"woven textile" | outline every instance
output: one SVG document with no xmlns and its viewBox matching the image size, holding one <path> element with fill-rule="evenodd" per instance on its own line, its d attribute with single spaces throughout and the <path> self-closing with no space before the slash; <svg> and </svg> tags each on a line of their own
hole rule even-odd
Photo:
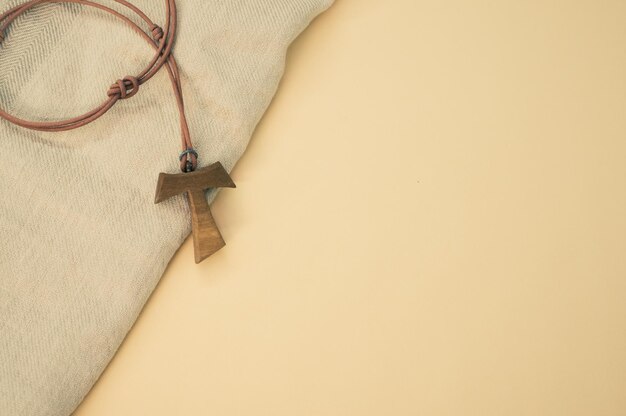
<svg viewBox="0 0 626 416">
<path fill-rule="evenodd" d="M 165 70 L 144 85 L 135 97 L 120 102 L 104 117 L 81 129 L 59 133 L 34 133 L 0 121 L 0 350 L 0 415 L 70 415 L 112 358 L 157 283 L 172 256 L 190 232 L 189 208 L 183 195 L 157 205 L 153 203 L 158 172 L 178 173 L 179 134 L 178 114 Z M 179 28 L 174 53 L 180 67 L 191 132 L 203 166 L 219 160 L 229 172 L 244 151 L 256 125 L 273 97 L 283 70 L 286 51 L 292 40 L 333 0 L 179 0 Z M 138 73 L 152 57 L 153 50 L 131 29 L 113 17 L 90 8 L 67 4 L 40 5 L 12 25 L 0 49 L 0 104 L 14 114 L 31 120 L 53 120 L 81 114 L 105 100 L 108 86 L 117 79 Z M 136 4 L 157 22 L 164 22 L 164 1 L 136 0 Z M 4 9 L 17 4 L 17 0 L 1 2 Z M 211 202 L 215 195 L 214 190 L 206 195 Z"/>
</svg>

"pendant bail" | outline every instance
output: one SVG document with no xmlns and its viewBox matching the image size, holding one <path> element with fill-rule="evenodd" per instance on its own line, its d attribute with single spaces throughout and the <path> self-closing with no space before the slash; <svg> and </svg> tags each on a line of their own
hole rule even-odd
<svg viewBox="0 0 626 416">
<path fill-rule="evenodd" d="M 198 153 L 192 148 L 187 148 L 179 154 L 179 161 L 182 161 L 184 157 L 190 154 L 192 154 L 197 160 L 198 156 Z M 189 160 L 187 160 L 183 168 L 182 169 L 183 172 L 188 173 L 194 171 L 194 163 Z"/>
</svg>

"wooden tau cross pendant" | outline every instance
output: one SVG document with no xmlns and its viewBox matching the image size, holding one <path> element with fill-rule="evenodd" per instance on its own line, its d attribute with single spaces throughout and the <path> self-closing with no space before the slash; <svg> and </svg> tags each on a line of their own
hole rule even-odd
<svg viewBox="0 0 626 416">
<path fill-rule="evenodd" d="M 213 164 L 189 173 L 172 174 L 160 173 L 158 181 L 155 200 L 157 204 L 173 196 L 186 192 L 189 200 L 192 218 L 192 228 L 195 256 L 195 262 L 199 263 L 223 247 L 225 243 L 211 213 L 210 208 L 205 196 L 205 190 L 210 188 L 225 187 L 236 188 L 235 184 L 219 161 Z"/>
</svg>

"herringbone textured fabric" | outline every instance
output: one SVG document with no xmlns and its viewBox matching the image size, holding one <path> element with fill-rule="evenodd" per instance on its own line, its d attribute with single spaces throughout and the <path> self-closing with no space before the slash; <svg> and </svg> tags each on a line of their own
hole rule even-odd
<svg viewBox="0 0 626 416">
<path fill-rule="evenodd" d="M 182 196 L 154 206 L 153 199 L 158 172 L 177 172 L 179 144 L 177 111 L 164 70 L 143 87 L 137 96 L 119 103 L 104 117 L 82 129 L 61 133 L 34 133 L 0 121 L 0 340 L 0 415 L 67 415 L 73 411 L 111 359 L 159 279 L 170 258 L 190 232 L 188 205 Z M 201 166 L 220 160 L 229 172 L 247 146 L 251 133 L 271 100 L 281 76 L 287 47 L 315 16 L 329 6 L 333 0 L 179 0 L 180 28 L 174 52 L 181 68 L 188 115 Z M 137 73 L 151 57 L 152 50 L 128 27 L 111 17 L 83 6 L 51 4 L 38 7 L 13 25 L 0 49 L 0 103 L 17 115 L 35 120 L 52 120 L 80 114 L 104 100 L 108 86 L 118 78 Z M 158 22 L 164 21 L 163 1 L 139 0 L 135 3 Z M 4 9 L 16 4 L 18 0 L 1 2 Z"/>
</svg>

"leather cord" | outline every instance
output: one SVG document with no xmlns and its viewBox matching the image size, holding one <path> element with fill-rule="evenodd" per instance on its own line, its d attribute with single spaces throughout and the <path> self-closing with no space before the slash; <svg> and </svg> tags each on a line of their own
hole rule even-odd
<svg viewBox="0 0 626 416">
<path fill-rule="evenodd" d="M 138 16 L 147 25 L 148 30 L 142 29 L 139 25 L 123 14 L 111 8 L 96 2 L 88 0 L 30 0 L 16 6 L 0 15 L 0 43 L 6 39 L 7 29 L 17 18 L 36 6 L 45 3 L 74 3 L 96 8 L 113 15 L 127 24 L 153 47 L 155 54 L 149 63 L 139 74 L 126 76 L 118 80 L 109 87 L 106 93 L 106 100 L 94 109 L 84 114 L 64 120 L 47 122 L 24 120 L 8 113 L 0 107 L 0 116 L 13 124 L 29 129 L 50 132 L 65 131 L 78 128 L 94 121 L 103 115 L 109 110 L 120 100 L 129 99 L 138 93 L 141 86 L 154 76 L 162 67 L 166 68 L 171 81 L 179 112 L 182 150 L 180 157 L 180 167 L 183 172 L 193 171 L 197 166 L 197 154 L 193 147 L 188 125 L 185 114 L 185 108 L 179 71 L 172 50 L 177 27 L 177 12 L 175 0 L 165 0 L 166 14 L 166 20 L 164 29 L 157 25 L 137 7 L 125 0 L 112 0 L 125 7 Z"/>
</svg>

